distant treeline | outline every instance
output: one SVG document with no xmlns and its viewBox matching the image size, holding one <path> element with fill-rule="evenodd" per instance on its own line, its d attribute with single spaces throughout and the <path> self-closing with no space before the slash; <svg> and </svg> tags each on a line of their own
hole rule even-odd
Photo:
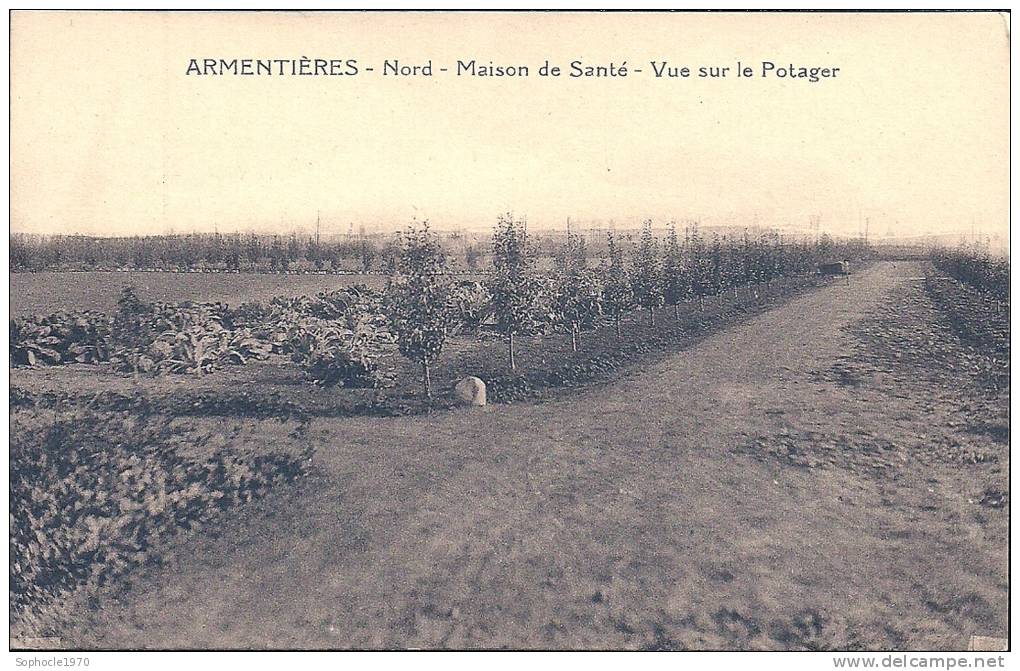
<svg viewBox="0 0 1020 671">
<path fill-rule="evenodd" d="M 10 235 L 10 268 L 15 271 L 116 269 L 173 270 L 215 269 L 231 271 L 333 270 L 362 271 L 382 270 L 393 263 L 396 252 L 395 241 L 380 237 L 352 236 L 337 240 L 323 241 L 313 236 L 290 235 L 195 233 L 183 235 L 117 237 Z"/>
<path fill-rule="evenodd" d="M 309 234 L 199 233 L 172 235 L 117 237 L 96 237 L 80 235 L 39 235 L 15 233 L 10 236 L 10 269 L 16 272 L 54 270 L 153 270 L 176 271 L 209 270 L 256 272 L 305 271 L 340 272 L 388 272 L 393 270 L 400 249 L 396 235 L 351 235 L 322 238 Z M 445 236 L 443 244 L 448 251 L 451 269 L 484 270 L 489 266 L 490 242 L 488 235 L 452 233 Z M 862 239 L 836 242 L 824 235 L 818 240 L 790 240 L 798 244 L 814 246 L 854 258 L 867 256 L 867 244 Z M 562 234 L 549 233 L 531 237 L 536 256 L 551 259 L 560 247 Z M 605 231 L 591 231 L 586 235 L 591 253 L 599 255 L 605 252 Z M 618 240 L 624 244 L 633 242 L 630 235 L 625 234 Z"/>
</svg>

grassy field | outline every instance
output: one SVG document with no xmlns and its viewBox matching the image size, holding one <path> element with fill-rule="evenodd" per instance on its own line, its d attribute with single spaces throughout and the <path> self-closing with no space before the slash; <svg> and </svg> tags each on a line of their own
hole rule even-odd
<svg viewBox="0 0 1020 671">
<path fill-rule="evenodd" d="M 118 296 L 122 288 L 133 285 L 143 301 L 189 302 L 223 302 L 235 305 L 249 301 L 267 302 L 275 296 L 312 295 L 320 291 L 360 283 L 376 288 L 385 286 L 385 275 L 234 274 L 150 272 L 39 272 L 37 273 L 10 273 L 10 316 L 51 313 L 60 310 L 93 310 L 109 314 L 116 310 Z"/>
<path fill-rule="evenodd" d="M 1008 623 L 1008 389 L 983 387 L 981 367 L 959 364 L 981 358 L 945 324 L 924 288 L 922 264 L 882 263 L 855 277 L 851 286 L 836 284 L 805 294 L 711 335 L 680 353 L 648 360 L 622 379 L 543 401 L 395 418 L 315 418 L 300 435 L 315 446 L 311 476 L 241 510 L 210 531 L 181 536 L 162 550 L 161 559 L 97 594 L 67 604 L 71 615 L 51 632 L 72 647 L 372 648 L 453 647 L 696 649 L 965 649 L 970 634 L 1005 636 Z M 241 441 L 292 440 L 287 424 L 210 418 L 182 420 Z"/>
</svg>

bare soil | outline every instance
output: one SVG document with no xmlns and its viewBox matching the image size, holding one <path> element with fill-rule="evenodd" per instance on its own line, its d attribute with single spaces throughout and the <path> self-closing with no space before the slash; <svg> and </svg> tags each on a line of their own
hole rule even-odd
<svg viewBox="0 0 1020 671">
<path fill-rule="evenodd" d="M 923 287 L 923 263 L 878 263 L 845 285 L 832 284 L 722 331 L 618 381 L 545 401 L 397 418 L 314 419 L 304 435 L 315 443 L 314 476 L 242 511 L 221 527 L 174 540 L 158 564 L 78 606 L 74 618 L 55 633 L 74 648 L 331 648 L 964 649 L 971 634 L 1005 637 L 1008 625 L 1008 392 L 985 385 L 971 369 L 947 373 L 945 365 L 974 354 L 941 320 Z M 241 423 L 240 439 L 260 434 L 259 422 L 202 419 L 227 430 Z"/>
</svg>

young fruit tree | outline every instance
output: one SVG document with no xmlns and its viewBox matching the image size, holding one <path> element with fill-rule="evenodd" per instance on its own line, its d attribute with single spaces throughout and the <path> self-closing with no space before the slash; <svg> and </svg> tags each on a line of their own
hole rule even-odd
<svg viewBox="0 0 1020 671">
<path fill-rule="evenodd" d="M 412 224 L 401 236 L 395 263 L 395 274 L 389 278 L 386 293 L 386 311 L 401 354 L 421 365 L 423 388 L 427 398 L 432 398 L 431 377 L 431 366 L 440 356 L 448 335 L 455 325 L 456 317 L 452 300 L 453 290 L 445 273 L 446 255 L 426 222 L 419 228 Z"/>
<path fill-rule="evenodd" d="M 671 222 L 667 236 L 662 265 L 663 295 L 665 303 L 673 307 L 675 321 L 679 322 L 680 312 L 679 306 L 690 297 L 691 288 L 690 283 L 690 275 L 687 269 L 682 247 L 678 239 L 675 221 Z"/>
<path fill-rule="evenodd" d="M 654 310 L 663 304 L 661 273 L 658 242 L 652 233 L 652 220 L 646 220 L 643 225 L 634 261 L 634 270 L 632 279 L 634 295 L 638 304 L 649 312 L 649 324 L 654 327 Z"/>
<path fill-rule="evenodd" d="M 747 293 L 749 297 L 756 298 L 757 294 L 755 288 L 758 282 L 758 265 L 756 259 L 757 249 L 756 242 L 752 241 L 747 231 L 745 230 L 742 241 L 741 250 L 742 281 L 746 288 Z"/>
<path fill-rule="evenodd" d="M 634 295 L 630 274 L 627 268 L 622 247 L 618 244 L 612 231 L 608 231 L 607 236 L 607 247 L 605 256 L 599 272 L 603 293 L 602 309 L 604 314 L 614 322 L 617 341 L 621 339 L 622 335 L 621 323 L 623 315 L 630 311 L 635 303 Z"/>
<path fill-rule="evenodd" d="M 361 239 L 359 246 L 359 251 L 362 269 L 362 272 L 367 273 L 370 271 L 377 254 L 376 248 L 372 242 L 366 239 Z"/>
<path fill-rule="evenodd" d="M 767 289 L 771 289 L 772 284 L 779 276 L 781 272 L 779 251 L 780 247 L 780 238 L 776 232 L 763 234 L 762 239 L 762 275 Z"/>
<path fill-rule="evenodd" d="M 511 370 L 516 371 L 515 337 L 533 333 L 542 326 L 543 320 L 540 309 L 543 299 L 542 285 L 535 273 L 535 255 L 530 245 L 526 225 L 523 220 L 515 220 L 510 213 L 499 216 L 492 238 L 492 257 L 493 271 L 486 285 L 491 296 L 491 312 L 498 330 L 507 339 L 510 366 Z"/>
<path fill-rule="evenodd" d="M 709 250 L 709 256 L 711 268 L 709 286 L 709 294 L 715 296 L 721 294 L 726 288 L 724 249 L 719 235 L 714 232 Z"/>
<path fill-rule="evenodd" d="M 773 237 L 774 243 L 773 266 L 773 276 L 778 280 L 790 274 L 791 268 L 789 250 L 789 245 L 782 234 L 774 233 Z"/>
<path fill-rule="evenodd" d="M 733 292 L 733 298 L 738 298 L 738 288 L 741 283 L 742 268 L 739 245 L 731 238 L 727 237 L 723 237 L 723 273 L 725 280 L 725 289 Z"/>
<path fill-rule="evenodd" d="M 704 298 L 712 292 L 712 262 L 706 246 L 695 225 L 689 235 L 687 247 L 688 255 L 688 260 L 687 264 L 690 270 L 692 294 L 697 297 L 700 311 L 704 311 Z"/>
<path fill-rule="evenodd" d="M 553 305 L 558 322 L 569 331 L 571 338 L 571 348 L 575 353 L 578 349 L 581 329 L 593 326 L 602 312 L 602 292 L 599 280 L 596 274 L 587 268 L 587 258 L 584 238 L 568 231 L 566 241 L 556 257 L 556 275 L 554 279 L 554 298 Z"/>
</svg>

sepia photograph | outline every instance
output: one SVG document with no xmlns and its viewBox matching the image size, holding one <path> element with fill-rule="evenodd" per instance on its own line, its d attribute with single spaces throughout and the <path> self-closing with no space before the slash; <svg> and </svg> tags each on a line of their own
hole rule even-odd
<svg viewBox="0 0 1020 671">
<path fill-rule="evenodd" d="M 286 663 L 311 664 L 311 651 L 671 651 L 705 669 L 737 651 L 739 665 L 765 664 L 782 650 L 795 668 L 1003 668 L 1010 652 L 1010 11 L 320 10 L 14 9 L 9 12 L 9 665 L 133 668 L 173 651 L 289 651 Z"/>
</svg>

